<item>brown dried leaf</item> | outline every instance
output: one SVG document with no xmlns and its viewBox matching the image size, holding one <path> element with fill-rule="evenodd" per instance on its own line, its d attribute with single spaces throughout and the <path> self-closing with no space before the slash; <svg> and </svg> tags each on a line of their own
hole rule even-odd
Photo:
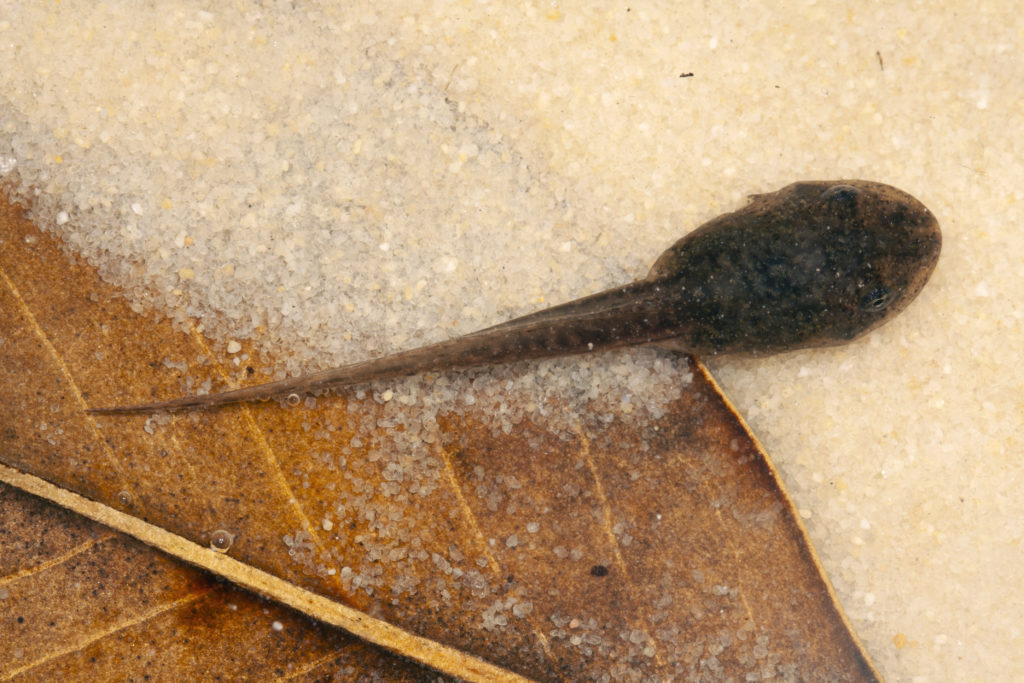
<svg viewBox="0 0 1024 683">
<path fill-rule="evenodd" d="M 0 483 L 0 653 L 0 678 L 6 681 L 139 680 L 260 680 L 272 675 L 300 681 L 348 680 L 359 671 L 380 671 L 387 680 L 406 681 L 433 680 L 432 672 L 300 614 L 237 588 L 143 544 L 9 486 Z"/>
<path fill-rule="evenodd" d="M 0 370 L 0 461 L 106 505 L 95 516 L 113 525 L 138 518 L 154 526 L 131 532 L 142 540 L 264 592 L 270 584 L 245 583 L 200 548 L 233 535 L 228 556 L 286 584 L 276 597 L 331 623 L 349 606 L 382 621 L 365 620 L 364 636 L 438 669 L 468 678 L 486 678 L 475 657 L 535 679 L 742 679 L 749 674 L 787 679 L 865 681 L 877 678 L 847 626 L 771 466 L 701 366 L 691 361 L 692 387 L 662 418 L 648 425 L 584 415 L 572 434 L 548 429 L 542 418 L 525 420 L 507 434 L 491 428 L 486 410 L 438 416 L 439 431 L 392 423 L 385 403 L 321 397 L 314 408 L 284 408 L 274 402 L 171 417 L 89 417 L 84 407 L 171 397 L 182 392 L 181 377 L 258 381 L 266 361 L 249 361 L 254 373 L 215 355 L 200 334 L 185 334 L 133 312 L 89 266 L 67 260 L 56 243 L 5 206 L 0 211 L 0 325 L 6 362 Z M 421 678 L 425 670 L 225 586 L 151 549 L 6 490 L 4 494 L 0 620 L 0 672 L 68 673 L 99 656 L 111 672 L 145 672 L 137 644 L 150 642 L 161 671 L 181 675 L 227 667 L 317 678 L 349 666 L 366 673 L 388 666 L 386 677 Z M 371 447 L 351 439 L 370 420 L 384 444 L 392 431 L 427 443 L 426 455 Z M 46 585 L 73 585 L 91 597 L 85 610 Z M 165 366 L 164 358 L 188 362 L 185 374 Z M 49 620 L 60 624 L 60 635 L 48 648 Z M 51 535 L 63 539 L 57 548 L 32 544 Z M 447 646 L 436 649 L 405 631 Z M 322 602 L 296 600 L 312 591 Z"/>
</svg>

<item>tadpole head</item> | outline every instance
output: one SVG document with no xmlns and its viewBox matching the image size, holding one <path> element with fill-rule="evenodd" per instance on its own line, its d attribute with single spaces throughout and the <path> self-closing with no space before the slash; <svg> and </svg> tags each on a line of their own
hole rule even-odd
<svg viewBox="0 0 1024 683">
<path fill-rule="evenodd" d="M 689 348 L 703 354 L 738 353 L 760 355 L 802 348 L 833 345 L 849 341 L 882 324 L 904 308 L 918 295 L 933 272 L 941 249 L 941 233 L 935 217 L 919 200 L 896 188 L 869 180 L 799 181 L 772 193 L 755 195 L 747 206 L 708 222 L 676 243 L 657 261 L 649 277 L 665 282 L 665 291 L 675 291 L 676 319 L 693 321 L 687 331 Z"/>
<path fill-rule="evenodd" d="M 832 183 L 811 183 L 810 194 L 817 194 L 820 224 L 832 229 L 824 231 L 835 243 L 829 251 L 837 281 L 827 295 L 834 307 L 844 313 L 835 319 L 828 335 L 838 343 L 852 339 L 877 327 L 904 309 L 921 292 L 934 270 L 940 255 L 942 240 L 939 224 L 932 213 L 916 198 L 894 187 L 870 181 L 846 180 Z"/>
</svg>

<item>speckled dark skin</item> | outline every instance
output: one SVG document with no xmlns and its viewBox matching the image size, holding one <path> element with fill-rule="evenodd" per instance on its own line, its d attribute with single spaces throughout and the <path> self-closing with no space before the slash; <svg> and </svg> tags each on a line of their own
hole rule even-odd
<svg viewBox="0 0 1024 683">
<path fill-rule="evenodd" d="M 425 372 L 601 351 L 630 345 L 655 344 L 700 355 L 737 354 L 759 355 L 844 343 L 882 324 L 909 304 L 925 285 L 937 262 L 941 247 L 941 231 L 931 212 L 913 197 L 889 185 L 859 180 L 796 182 L 776 192 L 753 196 L 748 206 L 710 221 L 677 242 L 660 257 L 644 280 L 579 299 L 465 336 L 421 348 L 300 377 L 215 394 L 140 405 L 93 409 L 93 413 L 136 413 L 209 406 L 283 396 Z"/>
</svg>

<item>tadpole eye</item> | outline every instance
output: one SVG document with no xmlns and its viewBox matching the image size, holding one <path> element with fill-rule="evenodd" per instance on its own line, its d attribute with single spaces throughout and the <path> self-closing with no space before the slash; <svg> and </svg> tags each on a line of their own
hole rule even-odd
<svg viewBox="0 0 1024 683">
<path fill-rule="evenodd" d="M 822 198 L 831 203 L 846 207 L 851 207 L 860 193 L 859 189 L 850 185 L 839 184 L 829 188 L 822 193 Z"/>
<path fill-rule="evenodd" d="M 890 290 L 884 287 L 879 287 L 874 289 L 866 296 L 861 300 L 861 307 L 866 310 L 877 311 L 884 309 L 889 303 L 891 299 L 891 294 Z"/>
</svg>

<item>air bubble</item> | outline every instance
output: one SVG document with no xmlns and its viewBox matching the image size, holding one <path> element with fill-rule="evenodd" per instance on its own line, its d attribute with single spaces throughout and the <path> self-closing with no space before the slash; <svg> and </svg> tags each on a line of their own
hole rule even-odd
<svg viewBox="0 0 1024 683">
<path fill-rule="evenodd" d="M 132 506 L 134 502 L 134 499 L 132 495 L 129 491 L 119 491 L 116 496 L 117 503 L 123 508 L 127 508 Z"/>
<path fill-rule="evenodd" d="M 289 406 L 292 407 L 299 405 L 301 398 L 298 394 L 294 393 L 287 396 L 286 401 Z"/>
<path fill-rule="evenodd" d="M 211 534 L 210 547 L 215 551 L 223 553 L 228 551 L 233 543 L 235 536 L 228 531 L 223 529 L 218 529 Z"/>
</svg>

